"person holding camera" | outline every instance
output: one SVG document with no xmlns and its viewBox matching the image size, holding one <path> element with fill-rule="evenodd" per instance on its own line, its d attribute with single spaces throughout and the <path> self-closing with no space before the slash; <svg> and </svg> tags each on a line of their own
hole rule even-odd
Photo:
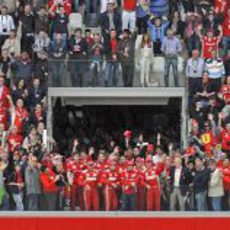
<svg viewBox="0 0 230 230">
<path fill-rule="evenodd" d="M 15 24 L 12 16 L 8 14 L 8 10 L 7 6 L 2 6 L 1 10 L 0 19 L 0 47 L 2 46 L 5 41 L 8 37 L 11 31 L 15 29 Z"/>
</svg>

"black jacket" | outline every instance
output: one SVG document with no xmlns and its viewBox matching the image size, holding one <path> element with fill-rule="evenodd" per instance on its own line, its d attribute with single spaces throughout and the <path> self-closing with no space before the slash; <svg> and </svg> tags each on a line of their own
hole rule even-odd
<svg viewBox="0 0 230 230">
<path fill-rule="evenodd" d="M 211 173 L 209 169 L 205 168 L 201 171 L 196 171 L 195 174 L 193 184 L 194 182 L 194 189 L 195 193 L 198 193 L 207 191 L 208 187 L 208 183 L 210 178 L 210 173 Z"/>
<path fill-rule="evenodd" d="M 189 172 L 186 168 L 182 167 L 182 170 L 179 183 L 180 187 L 181 194 L 184 196 L 185 194 L 186 196 L 186 193 L 189 187 L 189 183 L 190 179 L 189 181 Z M 172 189 L 174 184 L 175 170 L 176 170 L 175 167 L 172 167 L 170 171 L 170 182 Z"/>
</svg>

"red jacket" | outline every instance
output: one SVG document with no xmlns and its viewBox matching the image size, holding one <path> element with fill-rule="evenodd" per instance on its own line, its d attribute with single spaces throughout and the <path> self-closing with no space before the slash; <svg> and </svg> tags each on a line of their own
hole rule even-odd
<svg viewBox="0 0 230 230">
<path fill-rule="evenodd" d="M 92 188 L 96 188 L 98 183 L 98 171 L 94 169 L 92 170 L 88 170 L 88 169 L 84 171 L 79 175 L 78 182 L 79 185 L 84 186 L 88 185 Z"/>
<path fill-rule="evenodd" d="M 136 170 L 127 171 L 127 170 L 121 174 L 121 181 L 122 189 L 124 194 L 131 194 L 136 193 L 137 189 L 138 179 L 138 174 Z"/>
<path fill-rule="evenodd" d="M 55 184 L 55 181 L 54 180 L 56 175 L 55 174 L 50 168 L 49 171 L 50 172 L 41 172 L 40 175 L 40 179 L 43 191 L 44 192 L 57 192 L 57 188 Z"/>
<path fill-rule="evenodd" d="M 223 130 L 220 135 L 220 137 L 222 144 L 222 149 L 228 151 L 230 151 L 230 133 L 225 130 Z"/>
<path fill-rule="evenodd" d="M 23 136 L 22 136 L 19 134 L 10 134 L 7 138 L 9 152 L 15 151 L 14 150 L 14 149 L 23 143 Z"/>
<path fill-rule="evenodd" d="M 144 174 L 143 186 L 144 185 L 150 185 L 152 187 L 159 187 L 159 178 L 155 170 L 153 169 L 147 169 Z"/>
<path fill-rule="evenodd" d="M 100 184 L 101 183 L 106 186 L 113 187 L 111 186 L 116 185 L 119 186 L 120 184 L 119 179 L 119 175 L 117 171 L 115 171 L 117 170 L 113 171 L 109 169 L 110 170 L 106 170 L 108 171 L 102 173 L 100 180 Z"/>
<path fill-rule="evenodd" d="M 226 168 L 224 168 L 222 169 L 223 177 L 224 189 L 230 191 L 230 166 Z"/>
</svg>

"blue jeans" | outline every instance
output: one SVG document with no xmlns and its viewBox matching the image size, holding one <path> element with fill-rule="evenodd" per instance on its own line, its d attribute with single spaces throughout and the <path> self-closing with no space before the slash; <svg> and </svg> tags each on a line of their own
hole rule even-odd
<svg viewBox="0 0 230 230">
<path fill-rule="evenodd" d="M 222 197 L 211 197 L 211 202 L 213 210 L 214 211 L 221 211 L 221 201 Z"/>
<path fill-rule="evenodd" d="M 38 211 L 38 209 L 39 195 L 37 194 L 28 194 L 27 197 L 28 211 Z"/>
<path fill-rule="evenodd" d="M 119 63 L 118 62 L 108 61 L 106 63 L 105 72 L 104 83 L 106 87 L 116 87 L 118 82 Z"/>
<path fill-rule="evenodd" d="M 135 206 L 136 196 L 135 194 L 122 194 L 122 211 L 133 211 L 135 210 Z"/>
<path fill-rule="evenodd" d="M 64 76 L 64 60 L 56 60 L 58 61 L 53 61 L 51 65 L 53 78 L 53 87 L 61 87 L 62 85 L 62 80 Z"/>
<path fill-rule="evenodd" d="M 223 37 L 223 47 L 225 51 L 226 53 L 229 48 L 230 50 L 230 37 Z"/>
<path fill-rule="evenodd" d="M 178 79 L 178 58 L 176 57 L 165 57 L 165 86 L 168 87 L 169 85 L 169 78 L 170 68 L 172 65 L 174 80 L 175 86 L 177 87 L 179 86 Z"/>
<path fill-rule="evenodd" d="M 207 196 L 207 191 L 203 191 L 205 192 L 196 193 L 195 196 L 195 198 L 198 212 L 199 211 L 206 211 L 208 210 L 207 205 L 207 198 L 206 200 Z"/>
</svg>

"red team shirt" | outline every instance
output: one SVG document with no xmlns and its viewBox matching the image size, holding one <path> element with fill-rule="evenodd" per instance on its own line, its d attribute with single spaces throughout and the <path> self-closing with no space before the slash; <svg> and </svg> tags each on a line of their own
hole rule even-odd
<svg viewBox="0 0 230 230">
<path fill-rule="evenodd" d="M 124 0 L 124 2 L 123 9 L 127 11 L 135 11 L 137 2 L 137 0 Z"/>
<path fill-rule="evenodd" d="M 212 58 L 212 54 L 211 53 L 213 49 L 216 50 L 218 50 L 219 39 L 220 41 L 219 37 L 208 38 L 207 36 L 204 36 L 203 41 L 203 58 L 205 59 Z"/>
</svg>

